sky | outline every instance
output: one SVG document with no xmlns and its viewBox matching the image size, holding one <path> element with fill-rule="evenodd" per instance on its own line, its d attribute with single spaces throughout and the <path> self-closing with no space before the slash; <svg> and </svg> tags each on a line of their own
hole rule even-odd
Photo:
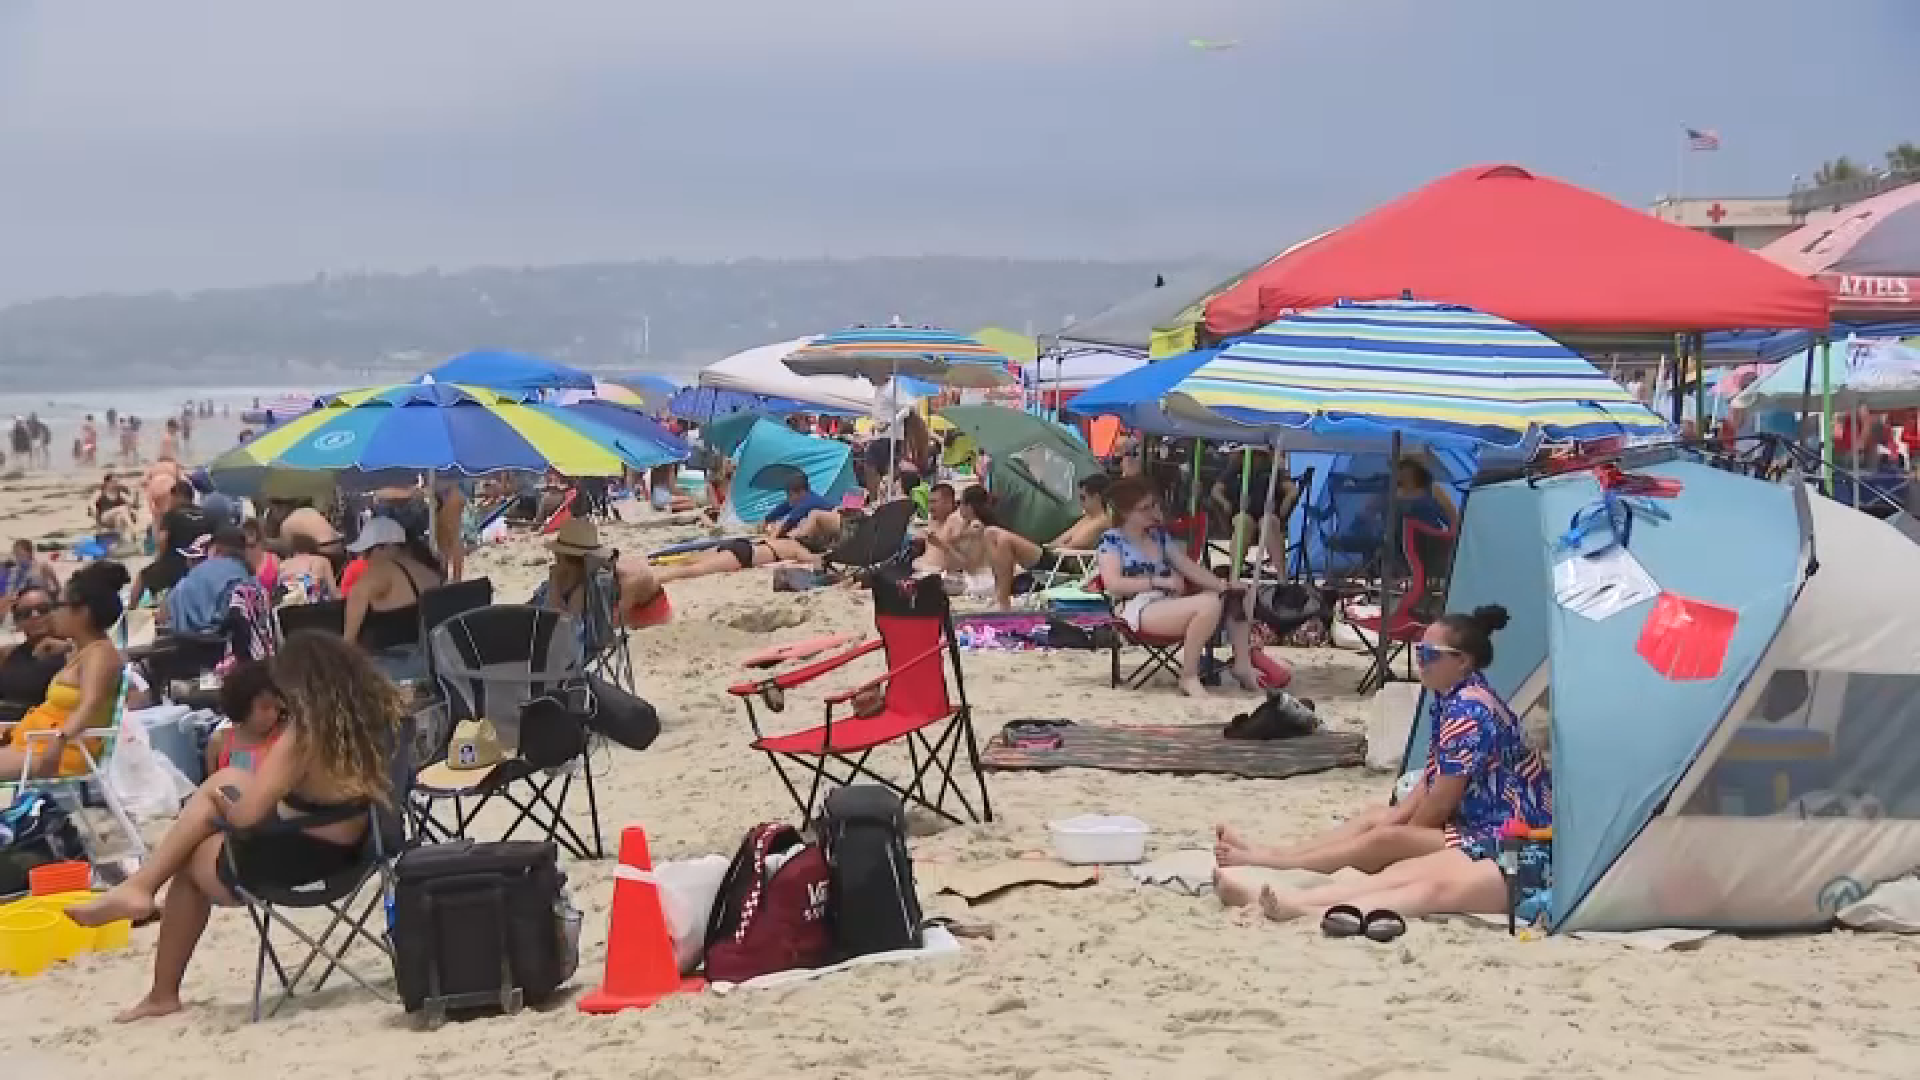
<svg viewBox="0 0 1920 1080">
<path fill-rule="evenodd" d="M 1467 164 L 1510 160 L 1641 205 L 1683 183 L 1687 194 L 1776 194 L 1832 156 L 1875 162 L 1895 142 L 1920 140 L 1920 0 L 963 0 L 724 0 L 0 0 L 0 302 L 86 292 L 200 288 L 303 279 L 318 273 L 637 259 L 952 254 L 1126 258 L 1256 257 L 1353 218 L 1379 202 Z M 1720 152 L 1681 154 L 1687 125 L 1718 131 Z M 1189 38 L 1238 41 L 1234 49 L 1200 51 Z"/>
</svg>

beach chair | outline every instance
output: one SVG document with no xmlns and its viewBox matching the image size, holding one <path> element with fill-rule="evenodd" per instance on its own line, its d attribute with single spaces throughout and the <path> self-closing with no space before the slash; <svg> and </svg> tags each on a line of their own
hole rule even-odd
<svg viewBox="0 0 1920 1080">
<path fill-rule="evenodd" d="M 1454 531 L 1424 522 L 1409 519 L 1402 522 L 1402 554 L 1408 575 L 1393 597 L 1393 611 L 1383 615 L 1342 615 L 1363 641 L 1374 658 L 1358 687 L 1360 694 L 1368 694 L 1394 679 L 1393 666 L 1396 660 L 1404 660 L 1407 681 L 1416 680 L 1411 646 L 1421 640 L 1445 599 L 1447 570 L 1453 547 Z"/>
<path fill-rule="evenodd" d="M 806 821 L 815 818 L 824 787 L 868 781 L 886 786 L 904 799 L 956 824 L 993 820 L 990 799 L 981 763 L 948 601 L 939 575 L 897 580 L 882 573 L 870 575 L 878 639 L 780 675 L 730 686 L 728 692 L 742 701 L 755 737 L 751 747 L 766 755 Z M 878 677 L 824 698 L 824 721 L 818 726 L 783 734 L 769 734 L 763 727 L 756 700 L 773 712 L 784 711 L 786 694 L 875 651 L 883 654 L 887 670 Z M 906 751 L 910 772 L 904 781 L 882 774 L 871 760 L 878 749 L 897 745 Z M 957 773 L 963 749 L 977 787 L 978 806 L 971 800 Z M 871 710 L 860 710 L 855 701 L 871 703 Z M 959 813 L 946 807 L 950 796 Z"/>
<path fill-rule="evenodd" d="M 581 627 L 586 658 L 585 670 L 629 693 L 637 693 L 636 680 L 630 653 L 630 630 L 626 621 L 626 613 L 620 610 L 621 599 L 617 568 L 619 553 L 615 550 L 602 558 L 588 559 L 586 592 L 583 597 Z"/>
<path fill-rule="evenodd" d="M 1178 680 L 1183 673 L 1179 655 L 1185 639 L 1147 633 L 1133 629 L 1114 613 L 1110 647 L 1110 685 L 1115 688 L 1143 689 L 1158 674 L 1166 672 Z M 1167 521 L 1164 527 L 1171 538 L 1183 541 L 1189 557 L 1198 559 L 1205 554 L 1206 519 L 1203 514 Z M 1121 652 L 1128 648 L 1138 648 L 1147 655 L 1123 680 Z M 1103 593 L 1103 581 L 1097 575 L 1087 582 L 1088 592 Z"/>
<path fill-rule="evenodd" d="M 449 704 L 452 724 L 481 716 L 491 721 L 509 757 L 490 768 L 462 771 L 434 765 L 416 775 L 413 791 L 414 823 L 421 834 L 443 840 L 466 838 L 475 818 L 496 798 L 509 804 L 517 814 L 498 839 L 509 840 L 522 825 L 534 827 L 579 859 L 603 858 L 604 846 L 585 729 L 579 717 L 588 708 L 584 649 L 575 619 L 560 612 L 523 605 L 495 605 L 457 615 L 436 627 L 429 640 L 435 675 Z M 583 778 L 592 836 L 591 844 L 568 819 L 567 810 L 576 774 Z M 551 697 L 565 707 L 528 710 L 528 705 Z"/>
<path fill-rule="evenodd" d="M 50 731 L 13 732 L 16 722 L 0 723 L 0 735 L 15 733 L 25 757 L 17 777 L 0 777 L 0 792 L 10 796 L 30 789 L 42 791 L 59 801 L 86 834 L 89 857 L 97 864 L 121 854 L 143 862 L 149 851 L 123 799 L 111 780 L 109 769 L 125 717 L 129 679 L 122 675 L 110 725 L 90 730 L 85 737 L 68 745 L 78 749 L 86 766 L 84 772 L 70 776 L 36 777 L 30 775 L 32 761 L 45 751 L 57 733 Z M 128 851 L 109 854 L 101 829 L 84 810 L 97 806 L 105 809 L 126 840 Z"/>
<path fill-rule="evenodd" d="M 344 598 L 316 603 L 280 607 L 274 614 L 282 640 L 295 633 L 305 630 L 314 630 L 344 636 L 346 604 Z"/>
<path fill-rule="evenodd" d="M 257 938 L 250 1018 L 254 1023 L 276 1014 L 293 997 L 317 994 L 337 970 L 381 1002 L 392 1003 L 395 999 L 347 961 L 347 953 L 360 941 L 381 953 L 380 972 L 391 970 L 391 951 L 384 934 L 368 929 L 391 887 L 392 863 L 407 845 L 406 812 L 414 769 L 409 739 L 400 738 L 390 761 L 390 792 L 387 806 L 371 799 L 327 815 L 280 819 L 262 828 L 283 832 L 341 821 L 365 814 L 369 823 L 359 860 L 335 874 L 294 886 L 248 881 L 229 844 L 223 851 L 226 878 L 247 911 Z M 276 926 L 297 940 L 307 950 L 291 974 L 272 936 Z M 318 934 L 311 933 L 291 916 L 294 911 L 324 911 L 328 919 Z M 271 1009 L 263 1009 L 266 993 L 265 974 L 271 966 L 280 989 Z M 316 964 L 325 963 L 309 987 L 302 985 Z"/>
<path fill-rule="evenodd" d="M 911 499 L 900 498 L 876 505 L 866 516 L 856 521 L 851 529 L 822 560 L 829 566 L 839 566 L 858 571 L 875 569 L 901 557 L 907 551 L 907 535 L 917 508 Z"/>
</svg>

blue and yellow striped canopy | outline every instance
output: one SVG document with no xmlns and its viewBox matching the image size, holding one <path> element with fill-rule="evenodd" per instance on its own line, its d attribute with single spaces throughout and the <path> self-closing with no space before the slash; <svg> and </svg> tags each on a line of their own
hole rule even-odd
<svg viewBox="0 0 1920 1080">
<path fill-rule="evenodd" d="M 1463 307 L 1403 302 L 1337 305 L 1285 317 L 1231 345 L 1167 391 L 1169 408 L 1195 403 L 1213 414 L 1243 424 L 1337 429 L 1342 422 L 1381 424 L 1418 434 L 1463 437 L 1497 445 L 1519 445 L 1535 432 L 1552 439 L 1661 434 L 1670 428 L 1619 384 L 1565 346 L 1531 329 Z"/>
<path fill-rule="evenodd" d="M 530 391 L 503 391 L 459 384 L 425 383 L 356 390 L 319 399 L 314 409 L 269 429 L 211 464 L 214 475 L 261 469 L 325 470 L 428 470 L 476 475 L 505 470 L 556 470 L 565 476 L 620 476 L 627 468 L 642 469 L 687 457 L 687 446 L 636 412 L 597 401 L 566 407 L 538 403 Z"/>
</svg>

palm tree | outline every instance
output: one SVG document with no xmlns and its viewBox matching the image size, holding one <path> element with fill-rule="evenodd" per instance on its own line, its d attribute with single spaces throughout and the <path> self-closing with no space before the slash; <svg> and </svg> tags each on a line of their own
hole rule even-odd
<svg viewBox="0 0 1920 1080">
<path fill-rule="evenodd" d="M 1866 175 L 1865 170 L 1851 161 L 1847 156 L 1842 157 L 1823 163 L 1813 176 L 1816 187 L 1859 179 Z"/>
<path fill-rule="evenodd" d="M 1904 142 L 1886 152 L 1886 159 L 1889 170 L 1893 172 L 1920 172 L 1920 146 L 1912 142 Z"/>
</svg>

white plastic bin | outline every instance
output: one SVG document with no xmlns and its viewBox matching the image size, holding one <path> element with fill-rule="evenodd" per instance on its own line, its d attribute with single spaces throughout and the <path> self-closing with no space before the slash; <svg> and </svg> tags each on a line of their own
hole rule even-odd
<svg viewBox="0 0 1920 1080">
<path fill-rule="evenodd" d="M 1150 825 L 1132 816 L 1081 815 L 1073 818 L 1049 822 L 1049 828 L 1055 853 L 1063 861 L 1073 865 L 1124 864 L 1138 863 L 1144 860 Z"/>
</svg>

